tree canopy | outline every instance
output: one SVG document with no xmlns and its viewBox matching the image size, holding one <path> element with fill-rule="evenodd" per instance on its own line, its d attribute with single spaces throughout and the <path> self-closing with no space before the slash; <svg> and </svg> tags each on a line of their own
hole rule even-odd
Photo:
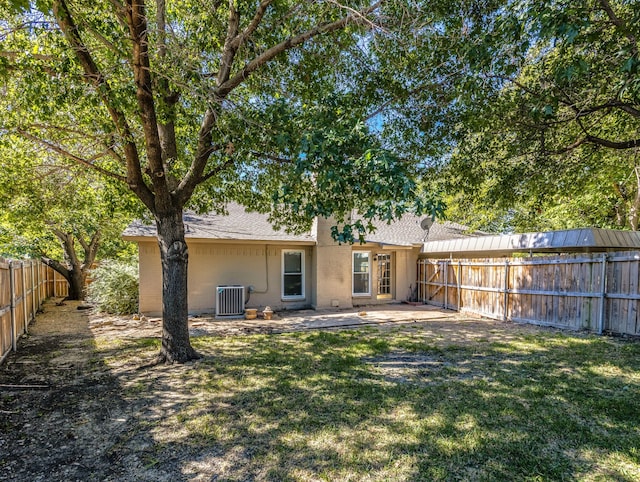
<svg viewBox="0 0 640 482">
<path fill-rule="evenodd" d="M 373 217 L 392 219 L 408 210 L 437 212 L 439 205 L 416 188 L 416 160 L 393 150 L 382 141 L 372 120 L 374 106 L 384 101 L 391 86 L 377 81 L 388 78 L 378 46 L 392 41 L 412 5 L 397 1 L 357 2 L 271 0 L 146 2 L 142 0 L 84 2 L 77 0 L 53 0 L 49 3 L 14 2 L 11 8 L 4 7 L 0 56 L 3 85 L 1 129 L 127 186 L 153 215 L 157 228 L 163 267 L 163 359 L 180 362 L 196 356 L 188 343 L 186 293 L 188 249 L 184 237 L 183 210 L 191 207 L 199 210 L 224 209 L 225 201 L 234 200 L 272 215 L 273 222 L 295 231 L 308 227 L 314 216 L 335 216 L 345 227 L 334 231 L 340 241 L 354 240 L 348 216 L 356 208 L 366 221 L 356 227 L 355 238 Z"/>
<path fill-rule="evenodd" d="M 460 94 L 453 115 L 458 114 L 452 151 L 447 160 L 445 169 L 439 174 L 455 213 L 466 214 L 466 220 L 491 229 L 531 229 L 571 227 L 581 225 L 638 229 L 640 202 L 638 176 L 638 148 L 640 144 L 640 87 L 638 45 L 640 30 L 640 12 L 635 2 L 596 0 L 587 2 L 555 2 L 513 1 L 483 19 L 485 33 L 471 40 L 467 49 L 468 68 L 456 84 Z"/>
<path fill-rule="evenodd" d="M 83 298 L 85 276 L 97 257 L 114 257 L 126 255 L 132 251 L 120 238 L 122 230 L 135 212 L 139 210 L 131 196 L 116 184 L 107 182 L 95 174 L 61 162 L 59 158 L 14 136 L 5 136 L 0 148 L 0 252 L 5 256 L 28 256 L 41 258 L 65 277 L 70 284 L 70 298 Z"/>
</svg>

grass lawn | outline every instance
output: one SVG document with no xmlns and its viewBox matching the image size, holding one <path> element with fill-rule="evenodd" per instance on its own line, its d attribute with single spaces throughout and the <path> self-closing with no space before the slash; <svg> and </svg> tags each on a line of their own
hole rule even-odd
<svg viewBox="0 0 640 482">
<path fill-rule="evenodd" d="M 192 340 L 205 359 L 185 366 L 157 367 L 143 372 L 126 369 L 158 351 L 157 340 L 97 340 L 99 358 L 121 375 L 124 398 L 148 398 L 148 411 L 131 430 L 147 430 L 154 442 L 146 462 L 160 466 L 170 457 L 179 457 L 183 476 L 201 480 L 351 480 L 356 481 L 481 480 L 640 480 L 640 342 L 545 330 L 487 327 L 486 336 L 468 338 L 436 333 L 418 325 L 381 331 L 374 329 L 233 337 L 198 337 Z"/>
</svg>

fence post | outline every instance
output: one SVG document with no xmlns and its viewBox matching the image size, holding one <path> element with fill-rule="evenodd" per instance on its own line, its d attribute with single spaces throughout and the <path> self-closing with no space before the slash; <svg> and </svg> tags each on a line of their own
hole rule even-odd
<svg viewBox="0 0 640 482">
<path fill-rule="evenodd" d="M 444 272 L 444 309 L 448 309 L 448 280 L 449 264 L 449 260 L 445 260 L 443 263 L 445 271 Z"/>
<path fill-rule="evenodd" d="M 10 306 L 11 328 L 12 349 L 14 352 L 17 351 L 17 328 L 16 317 L 15 294 L 14 265 L 14 261 L 9 261 L 9 267 L 10 289 Z"/>
<path fill-rule="evenodd" d="M 39 276 L 38 271 L 39 267 L 37 261 L 34 260 L 34 270 L 33 268 L 34 277 L 33 281 L 36 300 L 35 298 L 36 314 L 40 307 L 40 297 L 39 288 L 40 290 L 39 281 Z"/>
<path fill-rule="evenodd" d="M 457 283 L 457 311 L 460 312 L 461 310 L 461 262 L 462 261 L 458 260 L 458 264 Z"/>
<path fill-rule="evenodd" d="M 601 281 L 600 292 L 600 309 L 597 329 L 597 333 L 601 335 L 604 330 L 606 310 L 606 303 L 607 281 L 607 254 L 603 252 L 602 259 Z"/>
<path fill-rule="evenodd" d="M 26 278 L 25 265 L 24 260 L 21 264 L 21 272 L 22 296 L 22 300 L 24 315 L 24 333 L 28 333 L 28 311 L 27 307 L 26 284 Z"/>
<path fill-rule="evenodd" d="M 35 268 L 36 277 L 36 284 L 37 302 L 37 306 L 38 310 L 40 309 L 41 305 L 42 298 L 41 293 L 41 284 L 40 280 L 41 276 L 41 271 L 39 262 L 37 260 L 36 265 L 36 270 Z"/>
<path fill-rule="evenodd" d="M 504 284 L 504 304 L 503 317 L 504 321 L 508 321 L 508 308 L 509 286 L 509 261 L 507 258 L 505 261 L 505 268 L 504 277 L 505 275 Z"/>
<path fill-rule="evenodd" d="M 32 315 L 31 320 L 34 321 L 37 310 L 36 298 L 35 287 L 34 264 L 33 260 L 30 261 L 31 278 L 31 282 L 32 308 Z"/>
</svg>

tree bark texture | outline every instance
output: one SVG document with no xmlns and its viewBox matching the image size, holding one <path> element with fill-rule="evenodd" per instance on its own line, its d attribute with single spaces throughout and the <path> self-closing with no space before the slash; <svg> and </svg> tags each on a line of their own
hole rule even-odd
<svg viewBox="0 0 640 482">
<path fill-rule="evenodd" d="M 181 208 L 162 215 L 156 215 L 157 233 L 161 257 L 163 282 L 163 329 L 160 361 L 173 362 L 184 362 L 198 358 L 199 356 L 190 344 L 188 325 L 188 306 L 187 302 L 188 292 L 187 280 L 188 252 Z"/>
<path fill-rule="evenodd" d="M 67 299 L 72 300 L 77 300 L 81 301 L 85 300 L 86 294 L 86 279 L 87 275 L 86 271 L 79 266 L 68 267 L 56 260 L 45 257 L 41 257 L 42 262 L 53 269 L 66 279 L 69 285 L 69 290 Z"/>
<path fill-rule="evenodd" d="M 77 300 L 81 301 L 85 300 L 86 296 L 86 272 L 83 270 L 79 270 L 73 269 L 69 272 L 70 276 L 66 278 L 69 285 L 69 290 L 68 294 L 67 299 L 72 300 Z"/>
</svg>

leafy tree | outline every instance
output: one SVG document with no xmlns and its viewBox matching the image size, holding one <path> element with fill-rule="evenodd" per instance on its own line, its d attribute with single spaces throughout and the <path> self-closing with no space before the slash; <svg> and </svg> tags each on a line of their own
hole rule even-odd
<svg viewBox="0 0 640 482">
<path fill-rule="evenodd" d="M 260 0 L 146 2 L 142 0 L 79 1 L 51 0 L 51 4 L 20 1 L 2 12 L 0 57 L 5 75 L 3 90 L 3 129 L 127 186 L 153 215 L 158 235 L 163 271 L 163 330 L 160 360 L 183 362 L 198 356 L 190 345 L 187 324 L 187 253 L 182 216 L 184 208 L 224 210 L 224 203 L 232 198 L 254 209 L 272 213 L 273 221 L 295 231 L 309 226 L 313 216 L 334 214 L 345 225 L 334 233 L 340 241 L 352 241 L 374 216 L 391 219 L 410 209 L 438 208 L 429 199 L 416 195 L 414 161 L 391 153 L 371 128 L 371 105 L 384 98 L 385 84 L 372 88 L 378 65 L 373 53 L 407 13 L 401 2 Z M 366 219 L 353 230 L 346 219 L 355 207 Z"/>
<path fill-rule="evenodd" d="M 127 249 L 119 237 L 128 219 L 123 210 L 126 205 L 127 196 L 105 183 L 93 173 L 62 164 L 56 156 L 50 156 L 44 151 L 33 148 L 18 138 L 5 137 L 0 149 L 0 248 L 4 255 L 39 257 L 69 281 L 69 299 L 84 299 L 87 273 L 99 255 L 112 255 Z"/>
<path fill-rule="evenodd" d="M 546 228 L 590 224 L 638 229 L 640 208 L 640 182 L 637 159 L 640 142 L 640 87 L 638 45 L 640 30 L 640 11 L 635 2 L 600 0 L 584 2 L 537 1 L 515 1 L 483 20 L 486 35 L 473 38 L 464 54 L 469 67 L 457 85 L 459 122 L 455 140 L 456 148 L 441 176 L 448 191 L 458 193 L 454 196 L 457 212 L 473 210 L 480 222 L 498 229 Z"/>
</svg>

